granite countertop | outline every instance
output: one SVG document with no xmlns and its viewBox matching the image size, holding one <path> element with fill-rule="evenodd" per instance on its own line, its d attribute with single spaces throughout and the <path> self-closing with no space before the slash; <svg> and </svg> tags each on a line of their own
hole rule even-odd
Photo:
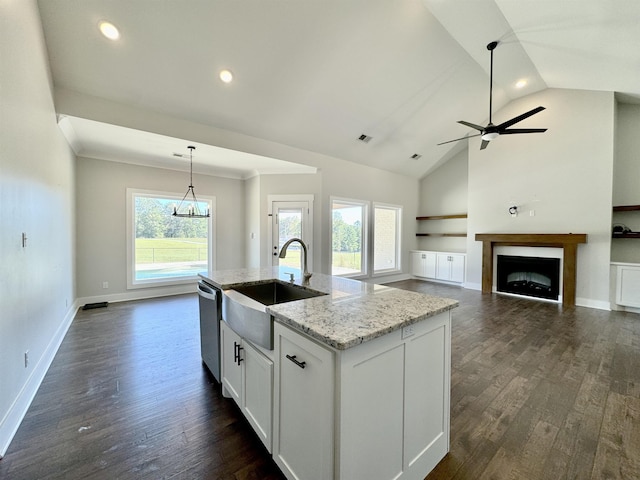
<svg viewBox="0 0 640 480">
<path fill-rule="evenodd" d="M 338 350 L 343 350 L 373 339 L 458 306 L 458 301 L 344 278 L 314 273 L 308 285 L 301 284 L 299 271 L 288 267 L 267 267 L 263 268 L 216 271 L 202 278 L 222 290 L 245 285 L 261 283 L 274 278 L 288 284 L 290 276 L 286 272 L 295 272 L 295 285 L 328 294 L 323 296 L 268 306 L 266 310 L 278 321 Z"/>
</svg>

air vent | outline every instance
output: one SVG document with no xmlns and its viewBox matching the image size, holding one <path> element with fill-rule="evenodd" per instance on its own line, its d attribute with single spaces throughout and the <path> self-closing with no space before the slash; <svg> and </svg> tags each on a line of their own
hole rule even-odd
<svg viewBox="0 0 640 480">
<path fill-rule="evenodd" d="M 422 156 L 419 154 L 415 153 L 409 158 L 416 160 L 421 158 Z"/>
<path fill-rule="evenodd" d="M 365 134 L 363 134 L 358 137 L 358 139 L 361 141 L 365 143 L 368 143 L 372 138 L 372 137 Z"/>
</svg>

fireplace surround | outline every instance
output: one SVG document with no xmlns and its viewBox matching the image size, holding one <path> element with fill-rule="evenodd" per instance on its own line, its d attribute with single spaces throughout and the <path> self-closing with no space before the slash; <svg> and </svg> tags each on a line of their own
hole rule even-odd
<svg viewBox="0 0 640 480">
<path fill-rule="evenodd" d="M 475 240 L 483 242 L 482 255 L 482 292 L 488 294 L 492 293 L 493 277 L 493 251 L 495 246 L 519 246 L 542 247 L 563 247 L 562 296 L 562 305 L 569 307 L 575 306 L 576 296 L 576 283 L 577 251 L 578 244 L 587 243 L 587 234 L 515 234 L 487 233 L 475 235 Z"/>
</svg>

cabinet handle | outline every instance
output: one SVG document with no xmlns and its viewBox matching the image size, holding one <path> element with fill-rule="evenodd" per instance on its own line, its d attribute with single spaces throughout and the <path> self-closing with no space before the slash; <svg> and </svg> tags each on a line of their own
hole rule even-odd
<svg viewBox="0 0 640 480">
<path fill-rule="evenodd" d="M 238 365 L 240 365 L 241 361 L 243 361 L 244 360 L 240 357 L 240 353 L 243 348 L 241 345 L 234 341 L 234 362 Z"/>
<path fill-rule="evenodd" d="M 306 362 L 304 361 L 301 362 L 296 359 L 296 355 L 291 356 L 287 354 L 286 357 L 288 359 L 294 363 L 301 368 L 304 369 L 306 365 Z"/>
</svg>

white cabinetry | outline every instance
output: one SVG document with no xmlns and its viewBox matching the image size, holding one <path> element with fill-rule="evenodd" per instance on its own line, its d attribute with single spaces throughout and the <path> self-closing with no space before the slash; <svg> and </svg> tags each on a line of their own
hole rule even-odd
<svg viewBox="0 0 640 480">
<path fill-rule="evenodd" d="M 274 435 L 273 456 L 275 461 L 288 478 L 306 480 L 324 479 L 329 480 L 333 479 L 333 449 L 334 355 L 330 350 L 287 328 L 276 323 L 274 329 L 276 369 L 274 388 Z"/>
<path fill-rule="evenodd" d="M 221 372 L 223 395 L 227 397 L 233 398 L 270 453 L 272 448 L 272 406 L 273 362 L 256 347 L 236 334 L 225 322 L 221 321 L 220 335 L 221 349 Z"/>
<path fill-rule="evenodd" d="M 420 251 L 411 252 L 411 273 L 415 276 L 427 278 L 435 278 L 436 272 L 436 252 Z"/>
<path fill-rule="evenodd" d="M 464 282 L 465 259 L 465 255 L 461 254 L 445 253 L 438 253 L 436 261 L 436 279 L 460 283 Z"/>
<path fill-rule="evenodd" d="M 617 263 L 616 266 L 617 271 L 616 278 L 616 304 L 629 307 L 640 308 L 640 264 L 631 264 Z"/>
<path fill-rule="evenodd" d="M 465 277 L 465 273 L 466 255 L 461 253 L 440 252 L 430 251 L 411 251 L 411 274 L 417 277 L 439 280 L 455 283 L 464 283 Z"/>
<path fill-rule="evenodd" d="M 276 367 L 274 397 L 274 459 L 289 479 L 373 480 L 378 479 L 423 479 L 443 457 L 449 449 L 450 337 L 450 312 L 445 312 L 418 323 L 346 350 L 332 350 L 280 324 L 275 324 Z"/>
</svg>

